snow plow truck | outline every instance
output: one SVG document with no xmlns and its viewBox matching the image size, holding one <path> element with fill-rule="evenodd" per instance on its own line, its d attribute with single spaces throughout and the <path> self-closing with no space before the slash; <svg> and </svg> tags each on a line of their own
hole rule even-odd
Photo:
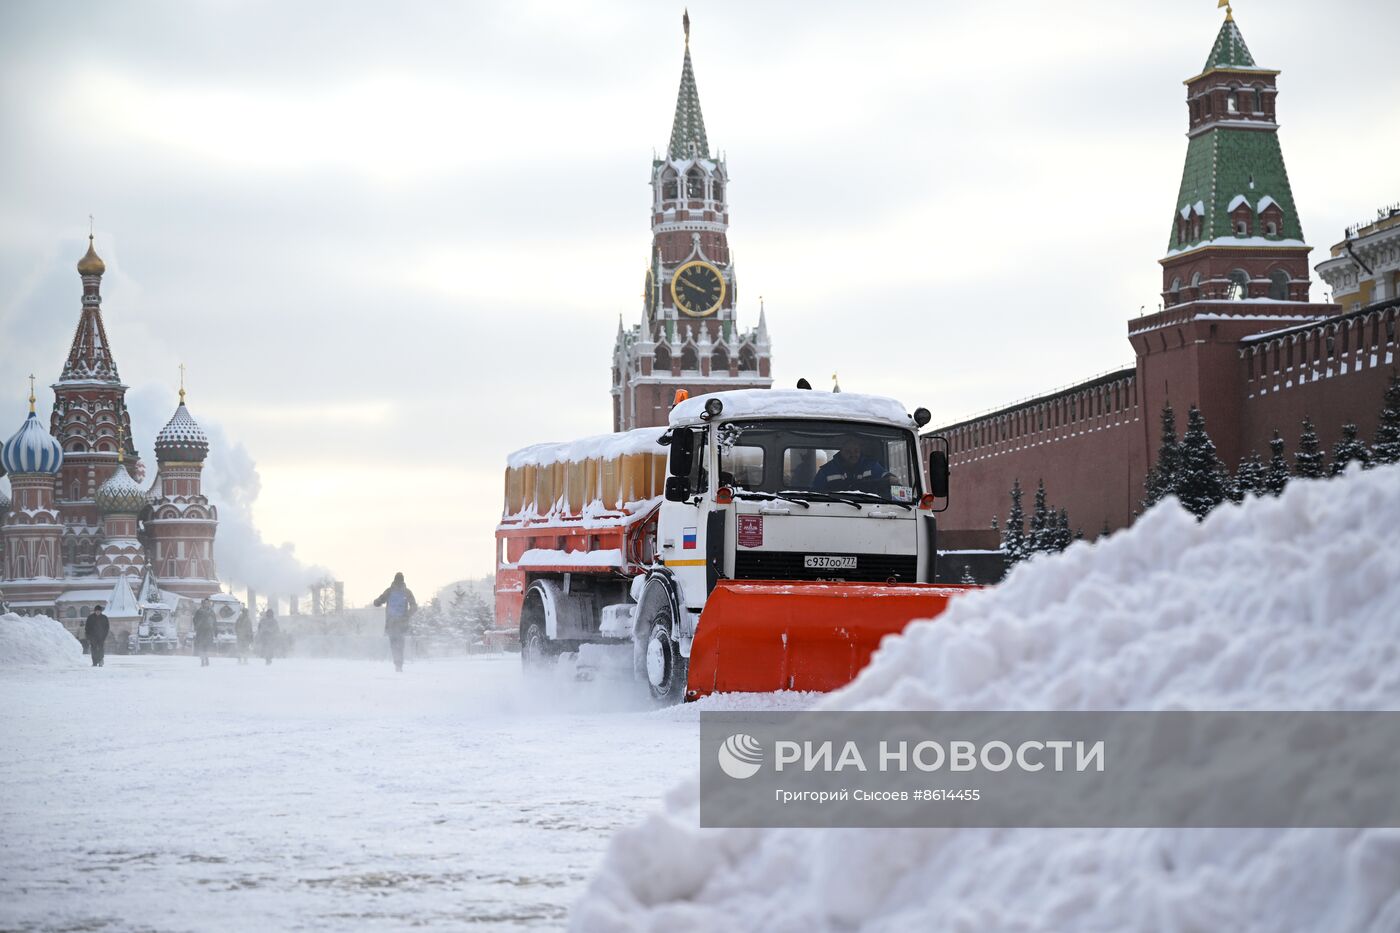
<svg viewBox="0 0 1400 933">
<path fill-rule="evenodd" d="M 666 426 L 528 447 L 510 455 L 505 475 L 505 507 L 497 529 L 496 620 L 499 637 L 518 641 L 525 668 L 545 666 L 567 651 L 590 657 L 601 645 L 660 702 L 681 702 L 719 692 L 830 691 L 854 679 L 885 635 L 901 631 L 912 619 L 934 617 L 969 586 L 935 585 L 936 513 L 946 507 L 949 475 L 946 440 L 935 437 L 927 460 L 922 459 L 917 431 L 930 420 L 925 408 L 910 414 L 893 398 L 800 390 L 736 390 L 677 400 Z"/>
</svg>

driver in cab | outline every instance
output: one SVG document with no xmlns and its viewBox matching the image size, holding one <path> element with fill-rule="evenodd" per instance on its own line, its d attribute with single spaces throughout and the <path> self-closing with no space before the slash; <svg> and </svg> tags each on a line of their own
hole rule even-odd
<svg viewBox="0 0 1400 933">
<path fill-rule="evenodd" d="M 846 437 L 843 441 L 837 454 L 817 471 L 813 483 L 813 488 L 818 491 L 859 490 L 872 484 L 894 480 L 895 476 L 880 462 L 865 455 L 858 437 Z"/>
</svg>

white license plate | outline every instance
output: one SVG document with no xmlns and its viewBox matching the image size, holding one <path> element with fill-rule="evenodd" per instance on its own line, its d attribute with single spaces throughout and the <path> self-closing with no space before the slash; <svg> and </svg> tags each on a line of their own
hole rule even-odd
<svg viewBox="0 0 1400 933">
<path fill-rule="evenodd" d="M 853 570 L 857 568 L 857 558 L 853 556 L 840 556 L 806 555 L 804 559 L 804 567 L 808 569 L 820 569 L 825 570 L 834 569 Z"/>
</svg>

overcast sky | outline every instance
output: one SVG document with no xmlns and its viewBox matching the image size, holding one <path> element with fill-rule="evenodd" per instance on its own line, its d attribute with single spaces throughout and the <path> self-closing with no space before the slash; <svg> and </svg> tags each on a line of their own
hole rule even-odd
<svg viewBox="0 0 1400 933">
<path fill-rule="evenodd" d="M 220 562 L 272 589 L 320 564 L 345 580 L 353 602 L 373 597 L 399 569 L 422 594 L 449 580 L 491 572 L 504 455 L 515 447 L 610 429 L 609 363 L 619 313 L 634 324 L 647 254 L 650 157 L 667 142 L 682 62 L 681 7 L 651 2 L 368 3 L 180 2 L 163 3 L 6 2 L 0 12 L 0 435 L 23 420 L 25 375 L 57 379 L 80 307 L 76 263 L 95 214 L 108 334 L 132 398 L 142 452 L 174 407 L 178 362 L 189 365 L 190 410 L 215 435 L 211 466 L 228 525 Z M 1138 2 L 807 3 L 691 2 L 692 52 L 710 142 L 727 153 L 741 321 L 751 326 L 765 297 L 779 384 L 839 373 L 845 390 L 890 393 L 946 422 L 1129 363 L 1126 319 L 1155 304 L 1186 143 L 1183 79 L 1200 71 L 1223 15 L 1210 0 Z M 1241 0 L 1235 16 L 1258 64 L 1279 69 L 1281 141 L 1314 265 L 1351 223 L 1400 198 L 1400 79 L 1390 38 L 1400 34 L 1400 5 L 1380 0 Z"/>
</svg>

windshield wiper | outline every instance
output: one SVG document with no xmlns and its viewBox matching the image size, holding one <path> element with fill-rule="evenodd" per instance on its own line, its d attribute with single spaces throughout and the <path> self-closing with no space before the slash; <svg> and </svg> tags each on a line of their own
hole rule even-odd
<svg viewBox="0 0 1400 933">
<path fill-rule="evenodd" d="M 810 503 L 781 494 L 735 490 L 734 495 L 739 498 L 744 498 L 755 499 L 763 501 L 771 501 L 780 499 L 801 505 L 805 508 L 810 508 Z"/>
<path fill-rule="evenodd" d="M 843 491 L 841 495 L 860 496 L 869 497 L 869 501 L 874 501 L 883 504 L 890 504 L 897 505 L 907 510 L 914 508 L 911 504 L 884 497 L 877 494 L 859 490 L 852 490 L 848 491 Z"/>
<path fill-rule="evenodd" d="M 793 496 L 810 497 L 817 501 L 838 502 L 852 505 L 859 509 L 864 508 L 859 501 L 840 495 L 812 490 L 783 490 L 782 496 Z"/>
</svg>

